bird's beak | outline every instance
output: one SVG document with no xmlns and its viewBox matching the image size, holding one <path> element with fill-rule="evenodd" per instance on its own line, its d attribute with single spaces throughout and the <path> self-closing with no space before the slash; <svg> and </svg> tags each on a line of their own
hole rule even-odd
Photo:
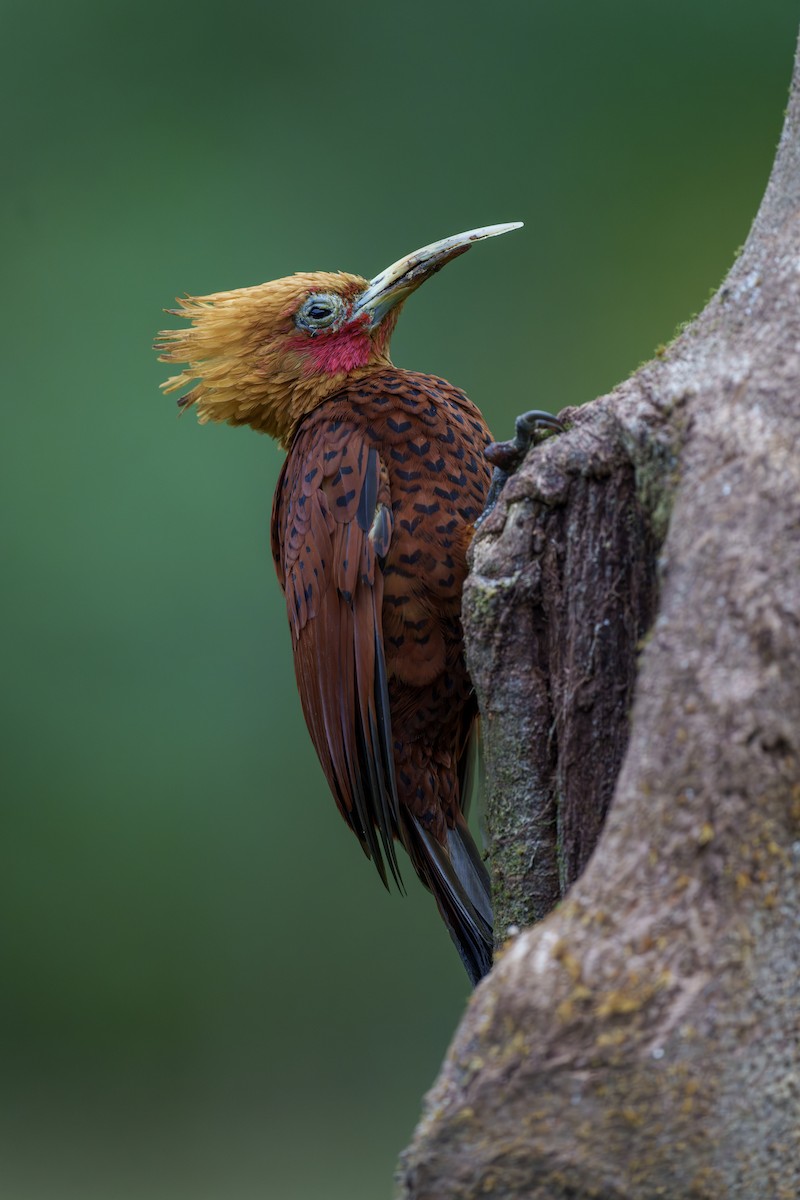
<svg viewBox="0 0 800 1200">
<path fill-rule="evenodd" d="M 354 316 L 368 314 L 370 328 L 376 328 L 388 312 L 402 302 L 426 280 L 454 258 L 467 251 L 473 243 L 520 228 L 523 222 L 515 222 L 481 227 L 448 237 L 417 250 L 399 260 L 381 272 L 371 280 L 366 290 L 357 297 L 353 312 Z"/>
</svg>

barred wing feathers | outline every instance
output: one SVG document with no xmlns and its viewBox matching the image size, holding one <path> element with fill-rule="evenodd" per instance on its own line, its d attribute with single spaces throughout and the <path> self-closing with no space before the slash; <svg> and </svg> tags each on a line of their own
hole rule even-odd
<svg viewBox="0 0 800 1200">
<path fill-rule="evenodd" d="M 387 868 L 402 889 L 393 836 L 400 832 L 382 626 L 383 578 L 381 567 L 393 533 L 388 475 L 376 449 L 351 424 L 327 417 L 302 427 L 289 453 L 276 490 L 272 524 L 272 547 L 278 575 L 285 593 L 293 641 L 295 671 L 304 714 L 320 761 L 341 812 L 387 885 Z"/>
</svg>

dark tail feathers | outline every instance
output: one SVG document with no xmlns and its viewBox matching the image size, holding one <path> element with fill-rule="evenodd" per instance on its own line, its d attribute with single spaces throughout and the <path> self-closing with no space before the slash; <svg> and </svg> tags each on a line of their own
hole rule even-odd
<svg viewBox="0 0 800 1200">
<path fill-rule="evenodd" d="M 416 872 L 431 892 L 474 986 L 491 969 L 493 944 L 492 917 L 489 877 L 463 816 L 459 815 L 455 828 L 447 830 L 447 846 L 443 847 L 411 814 L 404 814 L 404 841 Z"/>
</svg>

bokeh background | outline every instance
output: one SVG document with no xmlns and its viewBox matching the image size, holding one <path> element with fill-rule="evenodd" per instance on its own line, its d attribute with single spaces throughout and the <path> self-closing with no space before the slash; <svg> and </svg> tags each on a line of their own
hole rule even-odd
<svg viewBox="0 0 800 1200">
<path fill-rule="evenodd" d="M 509 434 L 519 409 L 577 403 L 612 387 L 702 305 L 744 239 L 765 185 L 783 115 L 798 13 L 792 0 L 638 0 L 464 3 L 190 3 L 14 0 L 0 4 L 2 317 L 3 749 L 0 855 L 0 1195 L 5 1200 L 378 1200 L 391 1196 L 391 1172 L 467 1000 L 467 978 L 426 895 L 387 896 L 333 807 L 305 731 L 292 675 L 288 630 L 268 551 L 268 516 L 281 455 L 263 436 L 177 419 L 149 345 L 173 296 L 253 283 L 301 269 L 343 268 L 369 275 L 421 243 L 479 224 L 522 218 L 526 230 L 480 247 L 448 268 L 409 302 L 393 343 L 396 363 L 448 376 L 480 403 L 496 434 Z"/>
</svg>

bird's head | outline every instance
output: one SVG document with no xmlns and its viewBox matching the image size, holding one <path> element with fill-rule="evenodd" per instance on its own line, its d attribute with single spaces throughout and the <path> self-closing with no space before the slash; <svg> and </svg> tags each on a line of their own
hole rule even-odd
<svg viewBox="0 0 800 1200">
<path fill-rule="evenodd" d="M 346 379 L 390 364 L 389 343 L 403 301 L 436 271 L 478 241 L 519 227 L 520 222 L 479 228 L 441 240 L 400 259 L 369 281 L 353 274 L 321 272 L 298 274 L 257 286 L 178 300 L 180 307 L 168 312 L 192 321 L 190 327 L 159 332 L 155 346 L 162 361 L 187 365 L 162 385 L 166 393 L 191 386 L 178 402 L 182 408 L 195 405 L 199 420 L 247 424 L 288 444 L 301 418 L 342 387 Z"/>
</svg>

